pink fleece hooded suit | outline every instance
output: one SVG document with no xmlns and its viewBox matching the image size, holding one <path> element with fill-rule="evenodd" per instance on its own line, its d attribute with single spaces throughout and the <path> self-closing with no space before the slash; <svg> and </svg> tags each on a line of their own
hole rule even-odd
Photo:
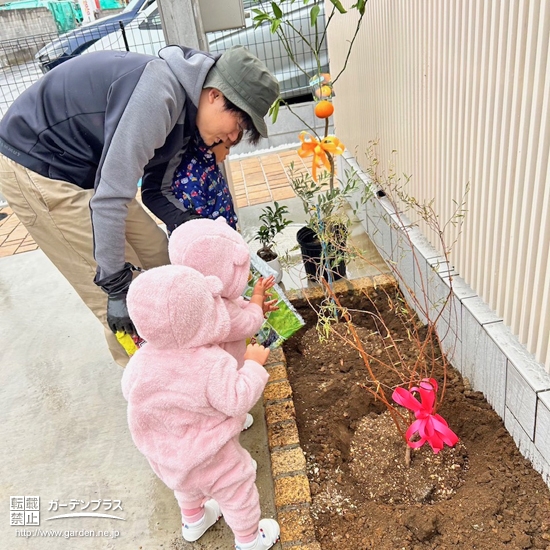
<svg viewBox="0 0 550 550">
<path fill-rule="evenodd" d="M 207 219 L 192 220 L 178 227 L 172 234 L 169 241 L 169 252 L 170 260 L 173 265 L 182 265 L 193 268 L 206 276 L 216 276 L 222 281 L 222 289 L 220 294 L 226 305 L 230 321 L 230 332 L 226 340 L 220 344 L 225 350 L 236 358 L 240 367 L 242 367 L 244 354 L 246 350 L 246 339 L 256 335 L 263 323 L 264 317 L 262 308 L 245 300 L 241 296 L 246 286 L 250 272 L 250 255 L 248 246 L 241 235 L 227 224 L 224 218 L 220 217 L 215 220 Z"/>
<path fill-rule="evenodd" d="M 268 378 L 266 370 L 255 361 L 245 360 L 240 370 L 235 359 L 215 343 L 229 339 L 231 325 L 227 309 L 220 295 L 223 285 L 217 277 L 207 277 L 188 267 L 170 265 L 149 270 L 137 277 L 131 285 L 127 297 L 129 312 L 139 333 L 147 342 L 131 359 L 122 377 L 122 391 L 128 402 L 128 419 L 131 435 L 138 449 L 145 455 L 155 472 L 174 492 L 182 509 L 198 508 L 207 498 L 214 498 L 219 504 L 227 523 L 233 531 L 250 532 L 257 528 L 260 512 L 258 493 L 255 484 L 255 471 L 250 455 L 239 443 L 239 436 L 247 413 L 260 397 Z"/>
</svg>

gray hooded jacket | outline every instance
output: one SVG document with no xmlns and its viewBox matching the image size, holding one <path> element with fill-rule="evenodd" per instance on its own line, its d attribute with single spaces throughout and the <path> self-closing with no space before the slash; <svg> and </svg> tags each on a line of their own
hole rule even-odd
<svg viewBox="0 0 550 550">
<path fill-rule="evenodd" d="M 152 210 L 163 209 L 163 220 L 178 226 L 186 214 L 159 191 L 164 186 L 169 185 L 189 140 L 195 129 L 196 114 L 203 83 L 216 58 L 208 54 L 177 46 L 169 46 L 159 51 L 159 57 L 125 52 L 100 52 L 83 55 L 66 62 L 47 74 L 17 98 L 0 122 L 0 152 L 20 164 L 48 178 L 66 181 L 85 189 L 96 189 L 90 204 L 93 228 L 94 252 L 98 267 L 97 281 L 123 270 L 125 266 L 125 224 L 128 202 L 136 196 L 138 179 L 142 177 L 144 195 L 150 193 Z"/>
</svg>

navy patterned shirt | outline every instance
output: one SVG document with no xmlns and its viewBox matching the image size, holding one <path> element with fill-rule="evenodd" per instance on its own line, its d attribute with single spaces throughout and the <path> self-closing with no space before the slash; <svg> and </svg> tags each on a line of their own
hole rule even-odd
<svg viewBox="0 0 550 550">
<path fill-rule="evenodd" d="M 234 210 L 233 201 L 226 181 L 216 162 L 215 155 L 204 143 L 200 137 L 196 137 L 191 143 L 184 155 L 172 181 L 171 190 L 174 195 L 183 205 L 187 209 L 193 210 L 202 217 L 213 219 L 222 216 L 226 219 L 229 225 L 236 229 L 237 217 Z"/>
</svg>

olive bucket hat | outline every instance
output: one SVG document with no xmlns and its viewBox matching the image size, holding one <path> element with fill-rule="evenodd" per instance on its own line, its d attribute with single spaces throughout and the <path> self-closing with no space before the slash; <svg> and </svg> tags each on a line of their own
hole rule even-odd
<svg viewBox="0 0 550 550">
<path fill-rule="evenodd" d="M 255 127 L 263 137 L 268 137 L 268 132 L 264 118 L 270 107 L 279 95 L 279 84 L 275 77 L 271 74 L 263 62 L 240 45 L 236 45 L 224 52 L 208 73 L 203 88 L 215 88 L 221 91 L 228 100 L 250 115 Z"/>
</svg>

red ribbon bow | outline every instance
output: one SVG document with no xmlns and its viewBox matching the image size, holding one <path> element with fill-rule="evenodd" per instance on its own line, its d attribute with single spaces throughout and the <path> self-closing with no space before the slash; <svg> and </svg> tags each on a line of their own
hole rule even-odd
<svg viewBox="0 0 550 550">
<path fill-rule="evenodd" d="M 443 447 L 445 443 L 452 448 L 460 439 L 448 426 L 447 422 L 438 414 L 434 414 L 434 406 L 438 385 L 436 380 L 432 378 L 424 378 L 418 387 L 413 387 L 409 390 L 402 388 L 397 388 L 392 395 L 393 400 L 404 407 L 414 412 L 416 419 L 407 430 L 406 434 L 407 444 L 412 448 L 419 448 L 427 441 L 436 455 Z M 420 438 L 417 442 L 410 440 L 417 432 Z M 414 391 L 420 395 L 420 401 L 413 396 Z"/>
</svg>

